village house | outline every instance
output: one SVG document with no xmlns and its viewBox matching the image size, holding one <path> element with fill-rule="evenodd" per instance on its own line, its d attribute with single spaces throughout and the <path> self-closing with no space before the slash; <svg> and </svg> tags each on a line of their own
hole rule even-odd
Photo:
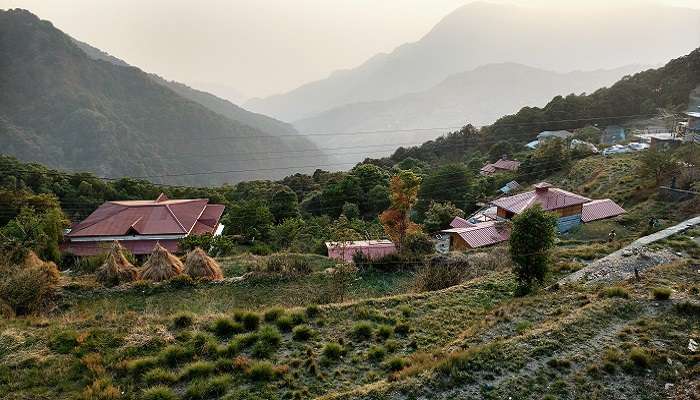
<svg viewBox="0 0 700 400">
<path fill-rule="evenodd" d="M 480 175 L 487 176 L 503 172 L 512 172 L 517 171 L 521 163 L 518 161 L 501 158 L 497 162 L 493 163 L 489 163 L 483 166 L 480 170 Z"/>
<path fill-rule="evenodd" d="M 600 142 L 603 144 L 613 144 L 621 142 L 626 139 L 626 133 L 624 128 L 616 125 L 611 125 L 607 127 L 602 131 Z"/>
<path fill-rule="evenodd" d="M 566 232 L 581 224 L 612 217 L 624 214 L 625 210 L 610 199 L 592 200 L 586 197 L 557 188 L 545 182 L 535 185 L 534 190 L 494 200 L 490 204 L 497 209 L 489 220 L 473 223 L 462 218 L 455 218 L 451 224 L 451 228 L 441 232 L 450 235 L 450 249 L 459 251 L 467 249 L 487 246 L 508 240 L 510 233 L 508 225 L 504 223 L 532 206 L 539 205 L 546 211 L 558 214 L 557 231 Z"/>
<path fill-rule="evenodd" d="M 558 130 L 554 131 L 542 131 L 537 135 L 537 139 L 540 143 L 544 142 L 548 140 L 557 139 L 566 140 L 572 137 L 575 134 L 566 130 Z"/>
<path fill-rule="evenodd" d="M 66 241 L 62 246 L 64 251 L 80 256 L 89 256 L 107 252 L 113 241 L 118 241 L 133 254 L 142 255 L 150 253 L 158 242 L 171 252 L 179 252 L 178 241 L 190 235 L 206 234 L 219 235 L 223 229 L 220 220 L 226 206 L 219 204 L 209 204 L 209 199 L 169 199 L 162 193 L 154 200 L 109 201 L 99 207 L 84 220 L 73 226 L 65 236 Z"/>
<path fill-rule="evenodd" d="M 374 260 L 392 254 L 396 252 L 396 246 L 389 240 L 363 240 L 364 241 L 328 242 L 325 243 L 329 258 L 349 262 L 353 262 L 353 256 L 357 253 L 362 253 L 369 259 Z"/>
</svg>

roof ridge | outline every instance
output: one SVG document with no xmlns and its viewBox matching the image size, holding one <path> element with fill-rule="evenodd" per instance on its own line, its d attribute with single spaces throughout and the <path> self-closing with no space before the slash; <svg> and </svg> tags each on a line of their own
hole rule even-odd
<svg viewBox="0 0 700 400">
<path fill-rule="evenodd" d="M 77 231 L 81 231 L 97 224 L 107 219 L 115 216 L 121 213 L 125 210 L 127 209 L 127 207 L 117 204 L 113 203 L 110 201 L 106 203 L 111 203 L 115 205 L 115 206 L 122 207 L 121 209 L 116 212 L 112 214 L 107 215 L 102 218 L 95 221 L 84 226 L 80 226 Z M 69 234 L 69 235 L 75 232 L 77 232 L 76 231 L 75 227 Z M 93 212 L 93 213 L 97 211 L 101 206 Z M 92 213 L 88 216 L 92 215 Z M 81 223 L 84 222 L 83 220 Z"/>
<path fill-rule="evenodd" d="M 182 233 L 186 233 L 189 232 L 188 230 L 184 228 L 184 227 L 177 216 L 175 214 L 170 207 L 170 205 L 166 204 L 165 203 L 165 207 L 172 216 L 178 225 L 182 230 Z"/>
</svg>

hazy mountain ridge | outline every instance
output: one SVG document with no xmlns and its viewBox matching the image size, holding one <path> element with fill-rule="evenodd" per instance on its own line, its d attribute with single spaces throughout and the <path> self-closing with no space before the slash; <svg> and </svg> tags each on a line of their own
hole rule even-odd
<svg viewBox="0 0 700 400">
<path fill-rule="evenodd" d="M 238 106 L 227 100 L 206 92 L 191 87 L 185 84 L 179 82 L 168 80 L 156 74 L 151 74 L 153 78 L 156 82 L 169 88 L 184 97 L 200 104 L 211 110 L 231 119 L 248 125 L 252 127 L 273 135 L 288 134 L 297 133 L 292 125 L 261 114 L 250 112 Z M 131 67 L 131 65 L 122 60 L 86 43 L 73 39 L 76 44 L 90 57 L 94 59 L 106 61 L 119 66 Z"/>
<path fill-rule="evenodd" d="M 312 143 L 301 137 L 277 138 L 243 123 L 230 119 L 178 94 L 154 80 L 152 76 L 134 67 L 126 67 L 88 57 L 67 35 L 25 10 L 0 11 L 0 69 L 4 72 L 0 78 L 0 145 L 4 153 L 56 167 L 90 171 L 107 176 L 137 176 L 174 175 L 212 171 L 240 171 L 235 173 L 172 177 L 152 180 L 201 185 L 261 177 L 277 177 L 290 174 L 289 165 L 307 165 L 310 159 L 318 162 L 319 157 L 297 160 L 292 155 L 286 160 L 267 156 L 271 152 L 317 149 Z"/>
<path fill-rule="evenodd" d="M 588 70 L 616 68 L 625 64 L 653 65 L 694 49 L 700 37 L 700 11 L 696 10 L 650 5 L 612 9 L 595 16 L 596 25 L 591 25 L 575 11 L 558 8 L 542 9 L 476 2 L 462 7 L 447 16 L 419 41 L 400 46 L 390 53 L 375 56 L 356 68 L 333 73 L 327 78 L 304 85 L 290 92 L 262 99 L 251 99 L 243 107 L 288 121 L 300 120 L 342 105 L 362 102 L 387 100 L 407 93 L 424 91 L 444 80 L 447 76 L 491 63 L 514 62 L 557 71 Z"/>
<path fill-rule="evenodd" d="M 405 129 L 462 126 L 468 123 L 483 125 L 492 123 L 500 117 L 515 112 L 525 106 L 542 106 L 557 94 L 589 92 L 614 83 L 624 76 L 642 70 L 641 66 L 628 66 L 610 70 L 582 71 L 563 73 L 548 71 L 513 63 L 483 65 L 473 70 L 453 75 L 429 90 L 423 92 L 407 94 L 387 101 L 357 103 L 334 108 L 311 118 L 293 122 L 300 131 L 341 132 L 381 129 Z"/>
</svg>

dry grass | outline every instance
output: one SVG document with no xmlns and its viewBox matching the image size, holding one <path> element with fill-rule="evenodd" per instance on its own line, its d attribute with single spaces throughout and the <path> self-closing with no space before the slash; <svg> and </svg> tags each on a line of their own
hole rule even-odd
<svg viewBox="0 0 700 400">
<path fill-rule="evenodd" d="M 197 278 L 211 280 L 223 280 L 223 274 L 220 265 L 212 258 L 207 255 L 201 248 L 198 247 L 187 254 L 185 262 L 185 273 L 193 278 Z"/>
<path fill-rule="evenodd" d="M 40 259 L 35 253 L 29 251 L 20 265 L 0 265 L 0 298 L 7 306 L 1 307 L 5 309 L 9 306 L 16 314 L 27 314 L 44 311 L 51 303 L 56 294 L 60 276 L 57 266 L 52 262 L 46 262 Z"/>
<path fill-rule="evenodd" d="M 144 265 L 140 275 L 140 279 L 158 282 L 168 280 L 183 273 L 184 268 L 183 263 L 166 249 L 159 244 L 158 243 Z"/>
<path fill-rule="evenodd" d="M 136 280 L 138 276 L 138 271 L 136 267 L 130 263 L 123 253 L 124 248 L 115 240 L 103 264 L 97 270 L 95 274 L 97 281 L 106 286 L 115 286 L 126 282 L 130 282 Z"/>
</svg>

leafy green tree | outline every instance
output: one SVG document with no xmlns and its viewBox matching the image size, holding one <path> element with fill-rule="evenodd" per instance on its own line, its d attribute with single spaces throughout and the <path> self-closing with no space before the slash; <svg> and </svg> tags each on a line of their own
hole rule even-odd
<svg viewBox="0 0 700 400">
<path fill-rule="evenodd" d="M 342 215 L 349 219 L 350 220 L 358 219 L 360 215 L 360 210 L 357 204 L 346 202 L 343 206 L 342 211 Z"/>
<path fill-rule="evenodd" d="M 464 200 L 465 193 L 472 182 L 473 176 L 463 164 L 448 164 L 439 167 L 423 179 L 418 196 L 419 200 L 416 210 L 423 215 L 432 201 L 443 202 L 450 202 L 457 205 L 461 205 Z"/>
<path fill-rule="evenodd" d="M 512 157 L 513 151 L 513 147 L 510 141 L 502 140 L 492 145 L 489 149 L 489 160 L 494 163 L 505 156 L 509 158 Z"/>
<path fill-rule="evenodd" d="M 460 209 L 450 202 L 446 202 L 442 203 L 433 201 L 430 204 L 428 209 L 425 214 L 425 218 L 422 225 L 427 232 L 436 232 L 448 228 L 451 221 L 456 217 L 464 217 L 464 212 Z"/>
<path fill-rule="evenodd" d="M 289 187 L 281 186 L 275 190 L 271 198 L 270 205 L 270 210 L 274 216 L 276 222 L 280 222 L 285 219 L 294 217 L 299 214 L 299 207 L 296 193 L 293 192 Z"/>
<path fill-rule="evenodd" d="M 63 229 L 69 225 L 59 208 L 50 208 L 41 213 L 37 213 L 34 209 L 25 207 L 18 215 L 0 230 L 0 252 L 7 256 L 13 261 L 18 261 L 23 258 L 26 251 L 31 250 L 38 254 L 41 258 L 58 262 L 60 258 L 59 244 L 63 237 Z"/>
<path fill-rule="evenodd" d="M 536 150 L 533 155 L 529 156 L 519 167 L 519 179 L 523 181 L 532 181 L 542 177 L 551 175 L 556 172 L 564 168 L 568 165 L 570 158 L 569 152 L 565 141 L 558 139 L 550 139 L 541 144 Z"/>
<path fill-rule="evenodd" d="M 679 169 L 679 165 L 675 155 L 670 150 L 660 149 L 649 149 L 641 154 L 641 164 L 637 173 L 643 178 L 650 176 L 654 178 L 656 185 L 660 185 L 665 177 L 674 175 Z"/>
<path fill-rule="evenodd" d="M 550 252 L 555 242 L 556 230 L 558 218 L 556 214 L 544 211 L 540 206 L 536 205 L 527 209 L 513 218 L 510 239 L 510 254 L 514 264 L 513 268 L 522 290 L 527 291 L 534 282 L 543 282 L 548 271 L 548 265 L 550 261 Z"/>
<path fill-rule="evenodd" d="M 338 182 L 329 184 L 325 187 L 321 194 L 321 199 L 322 213 L 326 214 L 334 218 L 338 217 L 342 212 L 343 205 L 347 202 L 358 204 L 363 199 L 363 194 L 359 179 L 351 175 L 347 175 Z"/>
<path fill-rule="evenodd" d="M 371 188 L 367 196 L 367 205 L 368 207 L 367 212 L 375 215 L 389 207 L 390 202 L 389 195 L 389 187 L 381 185 L 377 185 Z"/>
<path fill-rule="evenodd" d="M 228 235 L 241 235 L 246 239 L 252 241 L 256 239 L 264 240 L 268 238 L 270 230 L 273 224 L 274 217 L 269 208 L 260 201 L 254 200 L 235 203 L 230 206 L 228 211 L 222 219 L 225 227 L 225 233 Z"/>
<path fill-rule="evenodd" d="M 361 190 L 365 193 L 369 192 L 374 187 L 378 185 L 388 186 L 388 181 L 389 177 L 388 173 L 376 165 L 370 164 L 361 164 L 350 170 L 350 175 L 356 177 Z"/>
</svg>

